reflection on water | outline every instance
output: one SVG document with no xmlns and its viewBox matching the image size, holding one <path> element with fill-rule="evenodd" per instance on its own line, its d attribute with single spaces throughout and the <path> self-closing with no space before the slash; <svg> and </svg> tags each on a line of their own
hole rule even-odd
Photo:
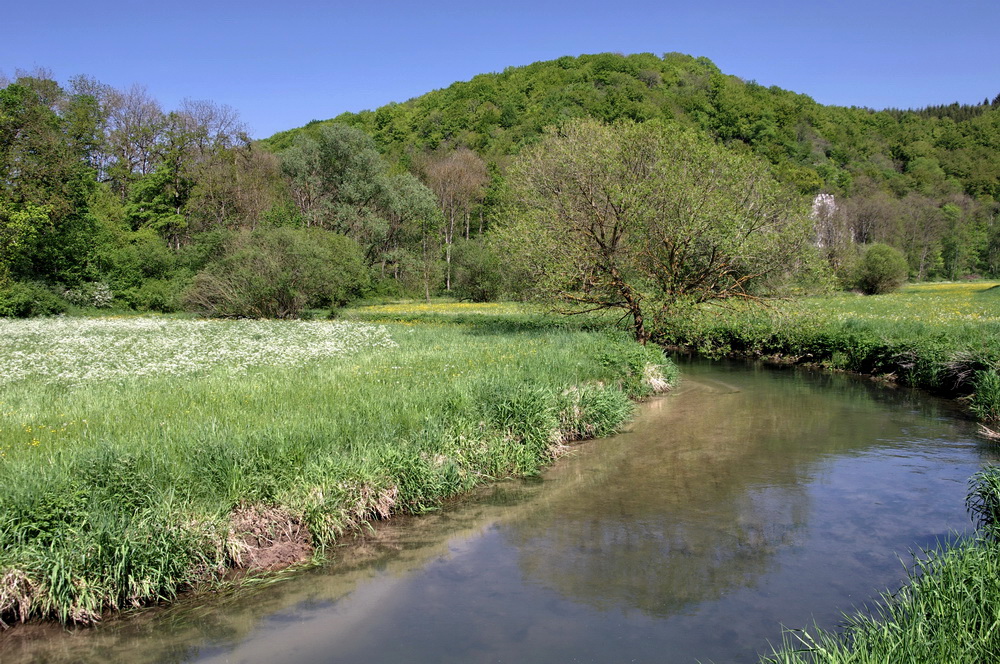
<svg viewBox="0 0 1000 664">
<path fill-rule="evenodd" d="M 1 661 L 242 662 L 357 662 L 750 661 L 780 638 L 781 625 L 835 624 L 842 613 L 899 584 L 910 552 L 969 528 L 963 502 L 966 482 L 988 453 L 947 402 L 846 377 L 692 361 L 685 365 L 681 388 L 646 405 L 629 433 L 580 447 L 537 480 L 504 483 L 454 507 L 429 516 L 382 524 L 359 542 L 339 550 L 333 564 L 227 597 L 201 598 L 73 634 L 25 631 L 0 638 Z"/>
</svg>

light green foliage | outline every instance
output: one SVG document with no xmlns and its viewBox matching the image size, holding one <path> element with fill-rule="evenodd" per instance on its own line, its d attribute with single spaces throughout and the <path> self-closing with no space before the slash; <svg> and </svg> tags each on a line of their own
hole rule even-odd
<svg viewBox="0 0 1000 664">
<path fill-rule="evenodd" d="M 824 106 L 803 95 L 722 74 L 711 61 L 676 53 L 620 55 L 605 53 L 557 59 L 478 76 L 402 103 L 339 117 L 281 133 L 263 142 L 275 148 L 287 147 L 298 134 L 314 134 L 331 123 L 349 124 L 372 135 L 382 153 L 405 168 L 412 168 L 414 155 L 437 149 L 471 148 L 492 163 L 502 163 L 540 140 L 546 130 L 583 117 L 605 122 L 673 120 L 738 150 L 755 153 L 770 162 L 778 179 L 809 198 L 820 192 L 835 194 L 847 243 L 886 243 L 904 252 L 917 279 L 958 278 L 967 274 L 1000 275 L 1000 227 L 993 222 L 1000 207 L 1000 106 L 985 104 L 937 106 L 911 111 Z M 484 209 L 495 211 L 494 204 L 485 200 Z"/>
<path fill-rule="evenodd" d="M 290 180 L 291 193 L 306 224 L 349 236 L 363 248 L 368 265 L 378 265 L 382 275 L 390 273 L 399 278 L 400 268 L 409 267 L 405 254 L 421 255 L 423 277 L 439 259 L 436 242 L 441 218 L 434 195 L 411 174 L 391 174 L 388 164 L 381 158 L 372 139 L 361 131 L 344 125 L 335 124 L 324 127 L 313 135 L 303 135 L 297 138 L 294 145 L 280 153 L 283 168 Z"/>
<path fill-rule="evenodd" d="M 512 264 L 528 270 L 541 293 L 584 308 L 617 309 L 630 319 L 637 339 L 649 338 L 644 322 L 685 305 L 757 296 L 766 279 L 794 270 L 804 254 L 811 225 L 798 203 L 777 185 L 762 162 L 731 151 L 676 125 L 658 123 L 606 125 L 587 120 L 568 123 L 522 155 L 511 175 L 507 226 L 498 229 Z"/>
<path fill-rule="evenodd" d="M 635 367 L 616 365 L 612 358 L 638 356 L 664 363 L 628 341 L 591 333 L 546 331 L 497 332 L 484 328 L 474 335 L 462 326 L 377 326 L 338 322 L 190 321 L 150 318 L 8 321 L 2 332 L 5 382 L 0 403 L 0 618 L 8 622 L 37 615 L 87 623 L 103 612 L 168 599 L 190 584 L 217 577 L 236 563 L 231 532 L 233 511 L 248 505 L 270 505 L 306 523 L 316 546 L 323 547 L 368 519 L 435 508 L 441 500 L 493 478 L 535 473 L 567 440 L 614 431 L 629 413 Z"/>
</svg>

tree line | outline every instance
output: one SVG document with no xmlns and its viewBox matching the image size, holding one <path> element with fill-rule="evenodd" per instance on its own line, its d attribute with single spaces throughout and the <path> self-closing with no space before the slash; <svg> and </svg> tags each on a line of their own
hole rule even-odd
<svg viewBox="0 0 1000 664">
<path fill-rule="evenodd" d="M 406 102 L 317 122 L 258 141 L 251 140 L 233 108 L 189 99 L 167 111 L 141 86 L 118 90 L 83 75 L 62 86 L 44 71 L 20 73 L 12 80 L 0 80 L 0 316 L 62 311 L 68 304 L 166 311 L 185 309 L 215 315 L 290 316 L 368 296 L 453 296 L 478 299 L 536 294 L 551 282 L 557 250 L 548 255 L 545 280 L 529 251 L 555 230 L 524 222 L 545 207 L 523 173 L 527 162 L 543 172 L 564 138 L 601 127 L 618 128 L 594 141 L 638 140 L 654 146 L 665 132 L 679 142 L 698 136 L 697 149 L 720 161 L 748 159 L 802 209 L 814 201 L 806 242 L 844 287 L 855 286 L 867 247 L 888 244 L 904 257 L 910 279 L 1000 276 L 1000 101 L 903 111 L 822 106 L 802 95 L 724 75 L 710 60 L 677 54 L 597 55 L 563 58 L 478 76 Z M 556 290 L 611 303 L 598 275 L 583 269 Z M 715 285 L 706 292 L 755 294 L 745 279 L 736 290 Z M 680 300 L 699 299 L 674 284 L 663 285 Z M 651 172 L 665 167 L 661 159 L 635 161 Z M 636 129 L 648 124 L 662 133 L 657 140 Z M 589 270 L 599 263 L 579 256 Z M 650 193 L 652 207 L 666 205 Z M 649 187 L 641 177 L 633 187 Z"/>
<path fill-rule="evenodd" d="M 382 158 L 371 136 L 345 125 L 331 125 L 272 152 L 251 140 L 234 109 L 204 101 L 185 100 L 178 109 L 166 110 L 142 87 L 117 90 L 82 76 L 63 87 L 44 72 L 23 73 L 0 88 L 0 316 L 62 311 L 67 304 L 173 311 L 184 308 L 215 315 L 294 316 L 311 307 L 330 307 L 366 295 L 430 294 L 459 285 L 461 244 L 484 232 L 486 220 L 482 207 L 493 179 L 483 159 L 468 149 L 429 151 L 415 163 L 413 172 L 395 169 Z"/>
</svg>

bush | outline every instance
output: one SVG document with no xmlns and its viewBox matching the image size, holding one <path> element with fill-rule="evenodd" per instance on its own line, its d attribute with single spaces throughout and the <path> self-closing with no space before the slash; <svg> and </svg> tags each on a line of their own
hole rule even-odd
<svg viewBox="0 0 1000 664">
<path fill-rule="evenodd" d="M 67 289 L 62 292 L 62 297 L 75 306 L 80 307 L 107 308 L 111 306 L 115 299 L 115 295 L 107 284 L 103 282 L 89 282 L 83 284 L 76 288 Z"/>
<path fill-rule="evenodd" d="M 20 283 L 16 282 L 0 289 L 0 317 L 24 318 L 59 314 L 67 312 L 68 307 L 67 302 L 40 283 Z"/>
<path fill-rule="evenodd" d="M 896 290 L 904 283 L 908 275 L 908 265 L 906 259 L 899 250 L 884 244 L 872 244 L 866 250 L 857 267 L 857 287 L 866 294 L 882 294 Z"/>
<path fill-rule="evenodd" d="M 197 275 L 184 297 L 184 303 L 191 310 L 210 316 L 261 318 L 299 318 L 306 308 L 340 306 L 359 296 L 369 280 L 362 251 L 356 242 L 346 237 L 318 229 L 276 228 L 235 234 L 226 243 L 221 256 L 212 260 Z"/>
</svg>

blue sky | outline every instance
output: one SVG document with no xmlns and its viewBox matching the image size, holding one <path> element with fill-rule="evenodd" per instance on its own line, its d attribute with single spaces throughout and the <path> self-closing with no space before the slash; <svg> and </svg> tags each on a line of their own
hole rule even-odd
<svg viewBox="0 0 1000 664">
<path fill-rule="evenodd" d="M 788 1 L 668 1 L 490 2 L 364 2 L 175 0 L 159 3 L 113 0 L 101 2 L 12 0 L 0 13 L 0 71 L 11 78 L 17 69 L 48 68 L 60 82 L 82 73 L 119 88 L 143 83 L 168 111 L 185 98 L 208 99 L 235 107 L 256 138 L 338 114 L 405 100 L 478 74 L 568 55 L 603 52 L 680 52 L 710 58 L 726 73 L 807 94 L 822 103 L 876 107 L 914 107 L 951 102 L 974 103 L 1000 95 L 1000 0 L 843 0 L 839 2 Z"/>
</svg>

